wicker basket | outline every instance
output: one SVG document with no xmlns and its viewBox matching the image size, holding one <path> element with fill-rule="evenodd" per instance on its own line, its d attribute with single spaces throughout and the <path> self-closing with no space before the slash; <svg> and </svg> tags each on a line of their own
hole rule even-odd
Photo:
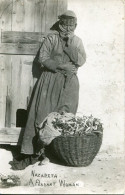
<svg viewBox="0 0 125 195">
<path fill-rule="evenodd" d="M 52 141 L 51 146 L 52 152 L 54 152 L 54 153 L 58 159 L 60 159 L 65 165 L 72 166 L 80 167 L 81 166 L 86 166 L 90 165 L 97 154 L 101 146 L 102 142 L 102 134 L 100 134 L 94 133 L 90 135 L 76 136 L 77 135 L 71 136 L 61 136 L 57 137 Z"/>
</svg>

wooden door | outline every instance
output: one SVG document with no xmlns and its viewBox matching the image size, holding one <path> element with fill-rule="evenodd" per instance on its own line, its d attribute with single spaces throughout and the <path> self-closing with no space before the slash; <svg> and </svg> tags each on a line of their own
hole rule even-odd
<svg viewBox="0 0 125 195">
<path fill-rule="evenodd" d="M 0 55 L 0 124 L 1 132 L 5 132 L 6 128 L 8 133 L 10 129 L 16 129 L 17 114 L 17 110 L 22 109 L 27 110 L 28 103 L 32 90 L 37 78 L 33 77 L 32 72 L 32 67 L 34 58 L 37 52 L 42 41 L 44 36 L 50 32 L 50 28 L 57 20 L 59 15 L 63 13 L 67 8 L 67 0 L 0 0 Z M 0 141 L 7 142 L 1 137 Z"/>
</svg>

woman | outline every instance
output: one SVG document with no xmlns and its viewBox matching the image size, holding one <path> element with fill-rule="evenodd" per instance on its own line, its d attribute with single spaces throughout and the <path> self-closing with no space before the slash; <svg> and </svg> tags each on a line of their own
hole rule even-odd
<svg viewBox="0 0 125 195">
<path fill-rule="evenodd" d="M 25 130 L 21 149 L 21 153 L 31 155 L 36 153 L 36 147 L 34 143 L 36 143 L 34 138 L 37 133 L 37 128 L 39 125 L 45 118 L 49 113 L 54 112 L 70 112 L 74 114 L 76 113 L 78 105 L 79 93 L 79 84 L 77 76 L 77 69 L 84 64 L 86 60 L 86 56 L 83 45 L 81 39 L 74 35 L 74 31 L 77 25 L 77 19 L 75 13 L 69 10 L 62 14 L 59 18 L 58 25 L 59 23 L 58 30 L 59 31 L 48 35 L 45 39 L 40 50 L 39 61 L 42 68 L 42 72 L 38 82 L 29 112 L 28 118 Z"/>
</svg>

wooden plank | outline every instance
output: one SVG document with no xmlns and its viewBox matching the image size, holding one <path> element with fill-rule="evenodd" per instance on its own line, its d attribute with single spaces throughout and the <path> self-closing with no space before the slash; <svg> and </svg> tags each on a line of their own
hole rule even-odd
<svg viewBox="0 0 125 195">
<path fill-rule="evenodd" d="M 0 126 L 4 126 L 5 124 L 5 118 L 6 102 L 7 86 L 6 77 L 6 69 L 4 61 L 5 63 L 5 58 L 4 54 L 3 57 L 1 54 L 0 59 L 0 89 L 1 87 L 0 92 Z"/>
<path fill-rule="evenodd" d="M 0 142 L 18 142 L 18 139 L 19 135 L 14 135 L 16 134 L 11 135 L 7 135 L 3 134 L 4 135 L 0 135 Z"/>
<path fill-rule="evenodd" d="M 20 133 L 22 128 L 20 127 L 12 127 L 14 128 L 2 127 L 4 128 L 0 128 L 0 136 L 3 135 L 18 135 L 18 137 Z M 23 130 L 24 130 L 24 129 L 23 128 Z"/>
<path fill-rule="evenodd" d="M 35 5 L 35 20 L 34 18 L 35 25 L 34 23 L 35 26 L 35 30 L 34 28 L 35 32 L 45 32 L 46 19 L 45 15 L 46 9 L 46 0 L 36 0 Z"/>
<path fill-rule="evenodd" d="M 13 0 L 13 4 L 12 15 L 12 31 L 16 31 L 20 30 L 20 31 L 24 30 L 25 13 L 24 0 L 17 1 Z"/>
<path fill-rule="evenodd" d="M 7 59 L 5 55 L 0 55 L 0 89 L 1 87 L 0 94 L 0 126 L 4 126 L 5 124 L 5 120 L 6 108 L 6 104 L 7 88 L 8 85 L 8 90 L 9 92 L 9 88 L 11 83 L 11 74 L 10 76 L 11 72 L 10 70 L 11 68 L 10 63 L 10 59 Z M 10 95 L 9 93 L 8 95 Z"/>
<path fill-rule="evenodd" d="M 35 43 L 42 42 L 44 37 L 47 36 L 47 33 L 32 32 L 28 32 L 12 31 L 2 31 L 1 34 L 1 42 L 4 43 L 28 43 L 32 44 Z"/>
<path fill-rule="evenodd" d="M 0 22 L 1 30 L 11 30 L 12 23 L 12 19 L 11 15 L 12 17 L 12 12 L 13 0 L 0 0 Z"/>
<path fill-rule="evenodd" d="M 6 84 L 7 91 L 6 98 L 6 106 L 5 121 L 5 126 L 6 126 L 10 127 L 11 125 L 11 118 L 12 104 L 12 100 L 11 91 L 12 85 L 11 87 L 12 83 L 12 67 L 11 60 L 11 56 L 8 56 L 8 55 L 4 57 L 5 70 L 6 78 L 5 76 Z"/>
<path fill-rule="evenodd" d="M 12 105 L 11 120 L 11 125 L 12 127 L 16 127 L 16 114 L 17 110 L 19 107 L 19 103 L 21 91 L 20 92 L 21 82 L 22 66 L 22 62 L 23 61 L 19 60 L 19 56 L 17 55 L 16 57 L 15 55 L 11 57 L 12 59 L 12 92 L 11 90 L 12 96 Z"/>
<path fill-rule="evenodd" d="M 0 54 L 5 54 L 20 55 L 36 55 L 36 53 L 37 53 L 40 46 L 39 44 L 22 44 L 20 43 L 21 44 L 16 43 L 18 44 L 14 43 L 16 44 L 12 43 L 11 44 L 9 43 L 2 43 L 0 46 Z"/>
<path fill-rule="evenodd" d="M 5 127 L 11 127 L 11 118 L 12 104 L 12 100 L 10 96 L 9 95 L 8 91 L 8 87 L 7 85 L 7 89 L 6 102 L 6 106 L 5 119 Z"/>
<path fill-rule="evenodd" d="M 0 131 L 0 144 L 5 144 L 16 145 L 20 145 L 22 141 L 24 130 L 24 128 L 9 128 L 5 127 L 7 128 L 1 128 Z"/>
<path fill-rule="evenodd" d="M 26 32 L 29 31 L 27 32 L 31 31 L 29 32 L 35 32 L 35 21 L 34 23 L 35 17 L 35 1 L 33 0 L 26 0 L 24 1 L 25 11 L 25 20 L 23 26 L 24 24 L 24 31 Z"/>
<path fill-rule="evenodd" d="M 8 88 L 8 94 L 11 95 L 10 90 L 11 90 L 12 80 L 12 63 L 11 56 L 9 55 L 3 55 L 5 56 L 4 61 L 5 66 L 6 70 L 6 80 Z"/>
<path fill-rule="evenodd" d="M 32 72 L 32 68 L 33 58 L 32 56 L 21 56 L 22 60 L 22 68 L 21 81 L 20 92 L 21 90 L 19 104 L 19 108 L 27 109 L 27 98 L 29 95 L 29 89 L 33 82 Z"/>
<path fill-rule="evenodd" d="M 57 10 L 58 0 L 50 0 L 52 1 L 48 0 L 46 2 L 47 6 L 46 4 L 46 14 L 45 12 L 46 18 L 46 25 L 45 32 L 51 31 L 50 30 L 50 29 L 53 25 L 56 21 L 57 23 Z"/>
</svg>

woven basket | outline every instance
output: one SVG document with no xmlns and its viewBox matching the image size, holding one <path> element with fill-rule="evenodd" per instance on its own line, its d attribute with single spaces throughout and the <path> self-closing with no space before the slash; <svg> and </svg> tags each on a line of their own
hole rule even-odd
<svg viewBox="0 0 125 195">
<path fill-rule="evenodd" d="M 77 135 L 71 136 L 59 136 L 54 139 L 51 144 L 51 148 L 57 158 L 61 160 L 65 165 L 72 166 L 80 167 L 81 166 L 86 166 L 90 165 L 97 154 L 101 146 L 102 142 L 102 134 L 101 134 L 94 133 L 90 135 L 76 136 Z"/>
</svg>

